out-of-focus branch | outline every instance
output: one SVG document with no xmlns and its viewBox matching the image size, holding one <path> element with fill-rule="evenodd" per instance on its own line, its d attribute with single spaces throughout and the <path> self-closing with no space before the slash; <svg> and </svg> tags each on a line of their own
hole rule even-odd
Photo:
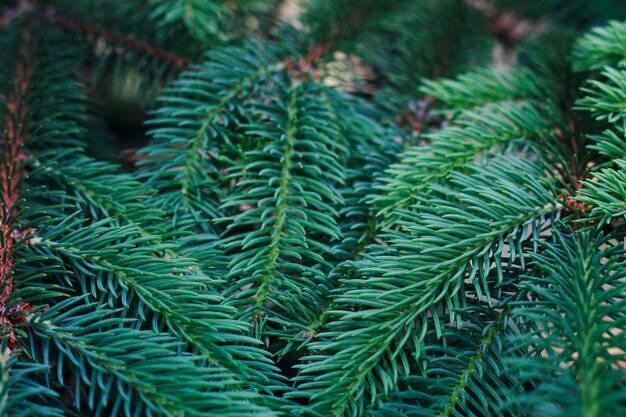
<svg viewBox="0 0 626 417">
<path fill-rule="evenodd" d="M 137 38 L 131 35 L 125 35 L 112 32 L 94 25 L 84 23 L 63 15 L 56 11 L 50 11 L 48 15 L 49 20 L 65 30 L 77 33 L 88 38 L 104 40 L 108 44 L 120 47 L 150 56 L 159 61 L 181 69 L 185 69 L 189 67 L 191 63 L 187 60 L 179 55 L 159 48 L 151 43 Z"/>
<path fill-rule="evenodd" d="M 465 0 L 467 4 L 482 12 L 488 20 L 489 28 L 495 37 L 506 44 L 511 45 L 517 44 L 526 37 L 543 29 L 545 22 L 534 22 L 520 17 L 509 11 L 499 9 L 488 0 Z"/>
</svg>

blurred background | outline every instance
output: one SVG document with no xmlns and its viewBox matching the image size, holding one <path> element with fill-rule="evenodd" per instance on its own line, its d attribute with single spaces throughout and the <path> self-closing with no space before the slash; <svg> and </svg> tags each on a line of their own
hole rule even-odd
<svg viewBox="0 0 626 417">
<path fill-rule="evenodd" d="M 523 60 L 530 46 L 541 45 L 546 53 L 557 53 L 550 46 L 563 50 L 563 38 L 573 39 L 589 27 L 609 20 L 626 18 L 626 3 L 621 0 L 210 0 L 0 0 L 4 21 L 24 9 L 42 10 L 62 28 L 76 34 L 75 42 L 84 45 L 86 69 L 84 76 L 94 98 L 90 153 L 99 158 L 120 162 L 130 169 L 137 148 L 147 142 L 145 121 L 159 94 L 171 79 L 202 60 L 207 51 L 253 38 L 288 40 L 310 60 L 306 64 L 328 83 L 366 98 L 385 110 L 389 120 L 411 129 L 421 129 L 427 103 L 419 92 L 420 80 L 454 76 L 478 64 L 505 67 Z"/>
</svg>

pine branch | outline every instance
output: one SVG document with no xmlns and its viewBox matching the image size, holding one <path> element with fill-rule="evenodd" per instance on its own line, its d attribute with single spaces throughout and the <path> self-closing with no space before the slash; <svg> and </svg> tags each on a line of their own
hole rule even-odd
<svg viewBox="0 0 626 417">
<path fill-rule="evenodd" d="M 408 208 L 415 204 L 424 190 L 436 183 L 446 183 L 446 179 L 451 171 L 461 169 L 478 158 L 489 159 L 491 155 L 506 152 L 510 149 L 522 149 L 525 145 L 543 141 L 552 136 L 551 127 L 535 103 L 526 101 L 518 103 L 505 101 L 492 105 L 488 105 L 474 111 L 470 110 L 463 111 L 453 125 L 423 136 L 431 142 L 427 145 L 418 145 L 410 148 L 401 155 L 399 163 L 390 165 L 386 172 L 387 177 L 380 189 L 381 193 L 372 200 L 379 210 L 379 215 L 386 216 L 383 224 L 388 225 L 395 221 L 397 211 Z"/>
<path fill-rule="evenodd" d="M 522 286 L 531 293 L 528 299 L 520 301 L 512 315 L 526 322 L 530 333 L 514 339 L 517 346 L 527 352 L 526 357 L 511 361 L 521 372 L 522 382 L 531 383 L 536 387 L 513 398 L 529 410 L 548 416 L 582 415 L 589 416 L 623 415 L 625 411 L 624 378 L 626 374 L 621 363 L 626 345 L 626 338 L 620 328 L 626 320 L 623 309 L 626 292 L 623 250 L 608 243 L 607 239 L 595 233 L 565 231 L 555 235 L 553 242 L 545 244 L 543 252 L 533 257 L 541 273 L 524 279 Z"/>
<path fill-rule="evenodd" d="M 400 147 L 399 143 L 387 139 L 401 134 L 397 130 L 378 125 L 372 117 L 379 114 L 369 109 L 361 103 L 357 102 L 352 105 L 338 105 L 338 97 L 328 97 L 327 103 L 332 112 L 332 118 L 347 143 L 353 144 L 347 161 L 346 184 L 340 191 L 345 201 L 344 206 L 340 208 L 338 224 L 343 236 L 343 241 L 334 248 L 335 256 L 340 263 L 329 272 L 329 282 L 339 282 L 342 278 L 349 279 L 354 276 L 354 269 L 346 263 L 351 260 L 360 261 L 370 245 L 374 243 L 378 235 L 378 216 L 369 201 L 383 175 L 383 170 L 397 157 Z M 319 333 L 325 328 L 331 318 L 330 313 L 336 308 L 334 287 L 323 302 L 317 313 L 307 325 L 305 330 L 301 333 L 301 347 L 306 345 L 317 338 Z M 283 351 L 288 351 L 292 346 L 288 345 Z"/>
<path fill-rule="evenodd" d="M 267 415 L 267 410 L 251 405 L 254 395 L 232 390 L 228 377 L 220 372 L 209 371 L 192 355 L 172 355 L 172 350 L 181 349 L 180 342 L 172 337 L 156 332 L 121 327 L 122 320 L 114 318 L 114 311 L 103 309 L 97 312 L 90 312 L 88 306 L 75 299 L 70 299 L 47 310 L 29 324 L 29 329 L 42 343 L 41 351 L 36 354 L 46 361 L 57 349 L 67 358 L 56 366 L 74 368 L 74 374 L 79 375 L 81 370 L 90 372 L 75 380 L 75 401 L 78 407 L 84 400 L 97 415 L 148 415 L 152 414 L 201 416 L 210 413 L 227 416 L 243 415 L 258 416 Z M 220 391 L 208 391 L 215 379 L 223 381 Z M 81 399 L 81 386 L 86 385 L 87 398 Z M 103 390 L 104 395 L 95 395 L 98 389 Z M 180 382 L 185 384 L 185 390 L 180 389 Z"/>
<path fill-rule="evenodd" d="M 626 56 L 626 22 L 611 21 L 607 26 L 599 27 L 595 28 L 578 40 L 572 54 L 573 58 L 573 68 L 578 71 L 599 70 L 608 65 L 613 66 L 623 61 Z"/>
<path fill-rule="evenodd" d="M 606 120 L 610 123 L 621 121 L 622 127 L 626 126 L 626 111 L 623 104 L 626 100 L 626 70 L 620 68 L 606 67 L 601 73 L 603 80 L 592 80 L 581 90 L 587 95 L 577 102 L 577 108 L 589 111 L 598 120 Z"/>
<path fill-rule="evenodd" d="M 330 287 L 323 274 L 329 269 L 331 249 L 326 241 L 339 240 L 340 232 L 336 225 L 337 212 L 335 207 L 342 203 L 337 186 L 343 183 L 343 168 L 339 162 L 345 146 L 332 140 L 338 136 L 334 126 L 329 121 L 328 109 L 320 98 L 322 87 L 307 82 L 301 83 L 287 79 L 278 84 L 276 94 L 287 99 L 286 105 L 276 101 L 257 107 L 262 120 L 268 120 L 274 123 L 251 123 L 247 130 L 250 137 L 256 137 L 265 142 L 260 149 L 246 152 L 243 163 L 230 168 L 231 178 L 240 179 L 232 195 L 225 199 L 222 207 L 241 207 L 259 200 L 258 205 L 226 220 L 230 221 L 229 229 L 253 226 L 253 231 L 242 234 L 238 233 L 227 239 L 226 250 L 235 252 L 230 265 L 230 278 L 236 278 L 234 286 L 228 292 L 234 291 L 233 301 L 244 308 L 244 317 L 257 323 L 262 334 L 264 325 L 259 314 L 264 313 L 274 326 L 295 328 L 287 331 L 292 335 L 297 335 L 301 323 L 311 317 L 324 294 Z M 295 323 L 287 324 L 281 316 L 291 316 L 296 310 L 300 309 L 302 318 Z M 267 307 L 270 302 L 276 305 L 277 312 Z M 316 119 L 315 129 L 310 123 Z M 247 306 L 251 296 L 254 302 Z M 305 312 L 303 306 L 310 306 Z"/>
<path fill-rule="evenodd" d="M 118 306 L 117 300 L 122 300 L 122 307 L 128 310 L 138 309 L 140 316 L 147 317 L 146 309 L 153 312 L 159 324 L 157 329 L 166 324 L 174 334 L 183 340 L 206 359 L 208 363 L 232 372 L 230 379 L 237 380 L 241 383 L 271 382 L 264 370 L 271 370 L 271 362 L 251 346 L 239 347 L 237 343 L 256 344 L 235 332 L 242 333 L 246 330 L 244 324 L 233 321 L 220 322 L 235 313 L 227 307 L 219 307 L 220 297 L 203 289 L 214 286 L 208 277 L 190 275 L 188 269 L 194 265 L 193 261 L 178 258 L 175 263 L 169 260 L 154 258 L 153 253 L 166 249 L 168 245 L 148 243 L 155 237 L 142 237 L 135 226 L 113 227 L 108 219 L 87 225 L 78 217 L 76 221 L 70 217 L 53 228 L 40 231 L 37 242 L 31 246 L 35 252 L 48 256 L 57 256 L 70 267 L 67 273 L 93 270 L 97 275 L 92 272 L 82 276 L 76 272 L 77 284 L 86 289 L 91 286 L 87 280 L 97 279 L 99 288 L 108 288 L 109 292 L 93 295 L 103 305 Z M 111 277 L 120 281 L 116 284 L 110 281 Z M 66 233 L 68 229 L 76 232 Z"/>
<path fill-rule="evenodd" d="M 401 378 L 399 383 L 400 389 L 382 397 L 368 412 L 374 417 L 400 417 L 435 416 L 446 417 L 462 415 L 468 417 L 496 416 L 501 417 L 519 414 L 508 414 L 511 410 L 507 403 L 507 395 L 517 382 L 514 373 L 510 372 L 503 358 L 507 344 L 507 333 L 512 333 L 513 327 L 510 323 L 509 313 L 506 300 L 495 312 L 478 304 L 463 311 L 464 321 L 457 329 L 449 327 L 444 330 L 444 344 L 433 337 L 431 342 L 424 348 L 424 359 L 409 376 Z"/>
<path fill-rule="evenodd" d="M 617 165 L 617 169 L 608 168 L 595 172 L 593 180 L 582 181 L 578 195 L 574 199 L 583 205 L 586 220 L 590 220 L 597 223 L 599 227 L 613 223 L 621 225 L 626 215 L 626 189 L 623 187 L 626 182 L 626 161 L 622 160 L 615 160 Z"/>
<path fill-rule="evenodd" d="M 445 79 L 425 82 L 421 90 L 425 94 L 443 102 L 449 107 L 455 109 L 462 109 L 480 106 L 507 100 L 520 100 L 541 97 L 541 91 L 535 75 L 530 71 L 518 68 L 512 70 L 492 69 L 480 69 L 461 75 L 454 79 Z"/>
<path fill-rule="evenodd" d="M 346 281 L 341 295 L 335 299 L 341 307 L 333 312 L 334 320 L 320 337 L 320 341 L 309 346 L 315 352 L 302 367 L 302 375 L 298 377 L 301 393 L 312 400 L 312 411 L 332 410 L 333 416 L 359 415 L 371 397 L 394 388 L 399 376 L 408 373 L 407 364 L 412 360 L 419 359 L 423 346 L 423 338 L 427 331 L 426 317 L 431 315 L 436 326 L 449 315 L 449 323 L 456 321 L 455 309 L 463 305 L 469 285 L 479 298 L 486 297 L 488 304 L 499 293 L 488 280 L 490 270 L 495 267 L 496 283 L 502 282 L 501 258 L 507 239 L 511 257 L 523 267 L 525 262 L 523 242 L 531 236 L 537 237 L 550 216 L 557 215 L 562 206 L 545 187 L 526 174 L 536 169 L 526 164 L 509 166 L 495 164 L 482 168 L 476 167 L 472 176 L 455 174 L 454 182 L 462 189 L 433 187 L 449 199 L 433 198 L 420 204 L 418 213 L 407 212 L 401 220 L 402 232 L 388 233 L 389 248 L 372 248 L 372 254 L 356 264 L 361 278 Z"/>
<path fill-rule="evenodd" d="M 48 371 L 48 367 L 20 361 L 15 355 L 8 354 L 4 346 L 2 345 L 0 357 L 0 416 L 23 417 L 62 417 L 67 416 L 59 405 L 59 395 L 39 380 L 37 374 Z"/>
<path fill-rule="evenodd" d="M 155 126 L 152 132 L 154 139 L 151 145 L 140 151 L 147 156 L 139 163 L 143 167 L 138 176 L 148 179 L 148 185 L 155 188 L 158 192 L 151 204 L 165 209 L 179 235 L 184 230 L 211 232 L 216 231 L 211 221 L 221 215 L 218 208 L 220 197 L 229 186 L 223 177 L 221 157 L 234 158 L 233 151 L 238 152 L 231 142 L 238 134 L 238 126 L 247 121 L 240 119 L 244 108 L 248 108 L 260 85 L 269 84 L 274 76 L 285 68 L 277 57 L 278 51 L 267 45 L 252 43 L 240 48 L 229 48 L 209 54 L 209 60 L 192 72 L 186 73 L 170 87 L 165 90 L 160 107 L 150 124 Z"/>
</svg>

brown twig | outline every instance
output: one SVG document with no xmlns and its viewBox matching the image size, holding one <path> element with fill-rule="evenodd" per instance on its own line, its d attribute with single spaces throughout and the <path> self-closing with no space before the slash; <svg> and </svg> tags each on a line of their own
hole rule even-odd
<svg viewBox="0 0 626 417">
<path fill-rule="evenodd" d="M 89 24 L 81 22 L 64 15 L 52 8 L 48 8 L 42 12 L 46 19 L 65 30 L 76 33 L 91 39 L 97 40 L 102 39 L 107 43 L 150 56 L 155 59 L 164 63 L 180 69 L 187 69 L 192 63 L 179 55 L 162 49 L 146 41 L 137 38 L 131 35 L 126 35 L 117 33 Z M 5 27 L 16 18 L 35 9 L 30 0 L 20 0 L 17 6 L 6 10 L 4 14 L 0 17 L 0 29 Z"/>
<path fill-rule="evenodd" d="M 483 13 L 487 19 L 489 24 L 489 28 L 493 34 L 501 41 L 509 45 L 514 45 L 520 42 L 523 38 L 536 31 L 543 25 L 539 22 L 535 22 L 521 18 L 514 13 L 509 11 L 501 10 L 487 0 L 466 0 L 467 4 Z"/>
<path fill-rule="evenodd" d="M 137 38 L 131 35 L 124 35 L 106 30 L 97 26 L 83 23 L 61 14 L 56 11 L 54 11 L 49 14 L 49 20 L 63 29 L 74 32 L 91 39 L 101 39 L 110 45 L 114 45 L 146 55 L 150 56 L 159 61 L 180 69 L 187 69 L 191 64 L 189 61 L 177 54 L 161 49 L 154 45 L 146 41 Z"/>
<path fill-rule="evenodd" d="M 423 131 L 425 127 L 433 124 L 438 119 L 433 119 L 430 114 L 430 111 L 435 101 L 433 97 L 427 96 L 422 99 L 410 101 L 405 109 L 399 114 L 398 121 L 399 126 L 412 133 L 418 135 Z"/>
<path fill-rule="evenodd" d="M 4 131 L 0 139 L 0 150 L 3 156 L 0 166 L 0 201 L 2 205 L 0 215 L 0 283 L 2 287 L 0 291 L 0 326 L 4 328 L 3 337 L 8 337 L 7 346 L 10 352 L 16 349 L 18 345 L 16 336 L 13 330 L 14 325 L 25 320 L 22 311 L 30 312 L 32 307 L 23 303 L 19 303 L 11 308 L 8 307 L 8 301 L 14 289 L 12 271 L 15 260 L 14 253 L 17 243 L 26 239 L 32 234 L 32 230 L 21 231 L 14 228 L 13 222 L 19 210 L 19 203 L 24 164 L 27 158 L 24 149 L 26 140 L 27 122 L 29 111 L 29 94 L 32 74 L 33 52 L 30 48 L 32 41 L 32 34 L 27 30 L 23 30 L 20 54 L 13 77 L 11 89 L 6 99 L 7 110 L 4 119 Z"/>
<path fill-rule="evenodd" d="M 304 79 L 310 76 L 315 80 L 319 81 L 321 78 L 321 74 L 316 70 L 315 65 L 318 61 L 332 49 L 333 43 L 331 42 L 314 45 L 309 51 L 306 56 L 303 57 L 296 63 L 289 61 L 286 63 L 288 68 L 293 74 L 294 78 L 300 79 Z"/>
<path fill-rule="evenodd" d="M 485 16 L 488 28 L 498 42 L 494 50 L 494 59 L 498 65 L 505 67 L 515 63 L 517 59 L 517 52 L 516 47 L 525 39 L 531 36 L 539 33 L 545 31 L 548 26 L 546 20 L 535 21 L 523 18 L 510 11 L 500 9 L 488 0 L 464 0 L 468 5 L 479 11 Z"/>
</svg>

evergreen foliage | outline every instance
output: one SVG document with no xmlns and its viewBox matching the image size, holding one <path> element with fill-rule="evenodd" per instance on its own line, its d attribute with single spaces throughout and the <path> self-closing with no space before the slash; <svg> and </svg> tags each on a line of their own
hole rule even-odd
<svg viewBox="0 0 626 417">
<path fill-rule="evenodd" d="M 618 1 L 379 0 L 166 0 L 6 0 L 0 2 L 0 298 L 0 417 L 166 416 L 447 417 L 626 416 L 626 140 L 626 20 L 626 7 Z"/>
</svg>

